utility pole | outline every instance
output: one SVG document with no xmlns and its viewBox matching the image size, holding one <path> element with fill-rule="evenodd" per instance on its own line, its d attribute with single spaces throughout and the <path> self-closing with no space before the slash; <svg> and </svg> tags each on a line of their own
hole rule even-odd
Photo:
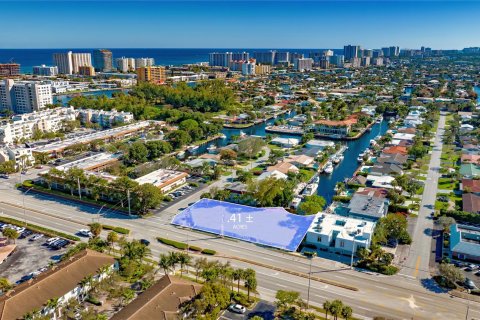
<svg viewBox="0 0 480 320">
<path fill-rule="evenodd" d="M 352 250 L 351 259 L 350 269 L 353 269 L 353 265 L 355 250 L 356 243 L 355 240 L 355 235 L 353 238 L 353 246 Z"/>
<path fill-rule="evenodd" d="M 78 192 L 80 200 L 81 200 L 81 190 L 79 177 L 77 177 Z"/>
<path fill-rule="evenodd" d="M 127 192 L 128 206 L 128 211 L 129 215 L 131 215 L 131 211 L 130 198 L 130 192 L 127 188 Z"/>
</svg>

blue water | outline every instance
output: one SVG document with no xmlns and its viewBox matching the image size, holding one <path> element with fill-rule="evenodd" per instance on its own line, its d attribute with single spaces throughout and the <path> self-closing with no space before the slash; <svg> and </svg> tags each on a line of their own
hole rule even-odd
<svg viewBox="0 0 480 320">
<path fill-rule="evenodd" d="M 353 174 L 360 164 L 357 161 L 358 155 L 370 146 L 370 140 L 375 138 L 376 136 L 385 134 L 388 129 L 388 121 L 383 121 L 382 123 L 373 125 L 371 132 L 365 134 L 359 139 L 346 142 L 348 148 L 344 154 L 344 159 L 340 164 L 335 167 L 335 169 L 331 175 L 321 174 L 317 194 L 324 197 L 327 201 L 330 204 L 335 193 L 334 189 L 337 183 L 343 181 L 347 178 L 351 178 Z"/>
<path fill-rule="evenodd" d="M 477 104 L 480 104 L 480 87 L 478 86 L 476 86 L 475 85 L 474 90 L 477 94 Z"/>
<path fill-rule="evenodd" d="M 129 48 L 125 49 L 119 48 L 111 49 L 114 59 L 124 56 L 137 58 L 142 57 L 150 57 L 155 59 L 156 64 L 161 65 L 178 65 L 208 61 L 210 52 L 241 51 L 246 51 L 252 54 L 255 51 L 268 51 L 268 49 L 243 49 L 239 48 L 235 49 L 232 48 L 228 49 L 205 48 L 189 49 L 176 49 L 172 48 L 164 49 L 155 49 L 151 48 L 145 49 L 137 48 L 133 49 Z M 33 66 L 44 64 L 53 65 L 52 57 L 53 53 L 60 52 L 65 52 L 70 50 L 74 52 L 92 52 L 94 49 L 70 49 L 0 49 L 0 62 L 6 62 L 12 60 L 21 64 L 21 73 L 31 73 Z M 302 53 L 308 56 L 308 52 L 320 52 L 327 49 L 275 49 L 278 51 L 285 51 Z M 335 54 L 343 54 L 343 49 L 333 49 Z"/>
</svg>

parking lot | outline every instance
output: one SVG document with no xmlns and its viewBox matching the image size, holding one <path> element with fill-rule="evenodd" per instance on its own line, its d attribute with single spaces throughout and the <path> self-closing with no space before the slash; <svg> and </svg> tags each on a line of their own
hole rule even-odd
<svg viewBox="0 0 480 320">
<path fill-rule="evenodd" d="M 459 267 L 462 271 L 465 277 L 473 281 L 475 285 L 479 290 L 480 288 L 480 267 L 479 265 L 461 262 L 460 263 L 456 262 L 454 264 Z"/>
<path fill-rule="evenodd" d="M 247 310 L 244 314 L 240 314 L 232 312 L 227 310 L 223 313 L 219 319 L 224 320 L 237 320 L 250 319 L 255 316 L 259 316 L 266 320 L 272 320 L 275 318 L 274 315 L 276 309 L 274 305 L 265 301 L 259 301 L 252 310 Z"/>
<path fill-rule="evenodd" d="M 200 183 L 196 180 L 191 180 L 187 182 L 193 182 L 198 184 L 200 186 L 196 187 L 190 186 L 188 183 L 176 189 L 171 191 L 171 192 L 165 195 L 169 196 L 172 200 L 170 201 L 164 201 L 156 208 L 159 209 L 164 209 L 170 206 L 186 197 L 191 194 L 198 191 L 206 185 L 201 183 Z"/>
<path fill-rule="evenodd" d="M 49 248 L 45 243 L 49 237 L 43 236 L 34 241 L 28 241 L 35 235 L 34 233 L 25 238 L 17 239 L 15 244 L 17 245 L 15 252 L 8 257 L 0 266 L 0 276 L 7 278 L 12 284 L 19 283 L 23 277 L 23 280 L 28 280 L 28 276 L 31 274 L 34 276 L 46 270 L 41 268 L 48 267 L 51 263 L 59 260 L 62 254 L 66 252 L 68 245 L 62 248 L 56 249 Z"/>
</svg>

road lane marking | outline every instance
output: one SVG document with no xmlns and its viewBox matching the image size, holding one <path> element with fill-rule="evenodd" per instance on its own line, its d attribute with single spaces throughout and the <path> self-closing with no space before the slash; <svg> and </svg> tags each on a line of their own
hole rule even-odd
<svg viewBox="0 0 480 320">
<path fill-rule="evenodd" d="M 418 256 L 417 259 L 415 267 L 414 275 L 412 275 L 416 278 L 418 274 L 421 260 L 421 256 Z"/>
</svg>

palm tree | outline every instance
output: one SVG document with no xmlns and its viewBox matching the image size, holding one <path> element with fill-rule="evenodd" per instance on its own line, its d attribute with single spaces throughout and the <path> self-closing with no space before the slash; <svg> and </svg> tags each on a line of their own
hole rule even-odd
<svg viewBox="0 0 480 320">
<path fill-rule="evenodd" d="M 325 311 L 325 318 L 328 319 L 328 313 L 330 309 L 331 303 L 330 301 L 326 300 L 323 304 L 323 308 Z"/>
<path fill-rule="evenodd" d="M 112 231 L 108 233 L 107 238 L 107 242 L 109 243 L 110 247 L 110 253 L 114 247 L 114 245 L 118 240 L 118 234 L 116 232 Z"/>
<path fill-rule="evenodd" d="M 15 230 L 11 228 L 5 228 L 2 232 L 4 236 L 8 238 L 9 240 L 13 240 L 14 244 L 15 244 L 16 239 L 19 237 L 19 233 Z"/>
<path fill-rule="evenodd" d="M 337 299 L 336 299 L 331 302 L 329 310 L 332 315 L 334 316 L 334 320 L 337 320 L 339 315 L 341 315 L 341 314 L 343 307 L 343 302 Z"/>
<path fill-rule="evenodd" d="M 198 277 L 201 271 L 207 264 L 207 259 L 205 258 L 200 258 L 196 259 L 193 265 L 193 266 L 195 269 L 196 281 L 198 281 Z"/>
<path fill-rule="evenodd" d="M 53 313 L 54 317 L 52 318 L 56 318 L 57 316 L 57 309 L 59 306 L 59 298 L 55 298 L 57 297 L 53 298 L 52 298 L 47 301 L 46 306 L 48 309 L 53 310 Z"/>
<path fill-rule="evenodd" d="M 189 265 L 192 259 L 188 254 L 182 252 L 177 255 L 177 258 L 180 265 L 180 268 L 181 276 L 183 276 L 183 273 L 184 267 Z M 188 269 L 187 272 L 188 274 Z"/>
<path fill-rule="evenodd" d="M 341 313 L 341 316 L 346 320 L 347 320 L 352 316 L 353 312 L 352 308 L 349 306 L 345 306 L 347 305 L 343 306 Z"/>
<path fill-rule="evenodd" d="M 101 232 L 103 227 L 102 226 L 100 223 L 94 223 L 90 224 L 90 230 L 96 239 L 99 236 Z"/>
<path fill-rule="evenodd" d="M 159 265 L 159 267 L 163 269 L 165 274 L 166 276 L 170 270 L 172 266 L 170 256 L 167 254 L 162 254 L 164 253 L 160 254 Z"/>
<path fill-rule="evenodd" d="M 251 290 L 255 290 L 257 286 L 256 274 L 254 270 L 250 268 L 247 268 L 245 271 L 244 277 L 245 281 L 244 285 L 247 289 L 247 299 L 250 300 L 250 292 Z"/>
<path fill-rule="evenodd" d="M 174 273 L 175 273 L 176 266 L 179 262 L 179 253 L 173 251 L 169 253 L 169 257 L 171 265 L 172 268 Z"/>
<path fill-rule="evenodd" d="M 242 269 L 236 269 L 233 271 L 233 275 L 232 275 L 234 280 L 237 281 L 237 291 L 239 294 L 239 290 L 240 282 L 244 277 L 244 270 Z"/>
</svg>

